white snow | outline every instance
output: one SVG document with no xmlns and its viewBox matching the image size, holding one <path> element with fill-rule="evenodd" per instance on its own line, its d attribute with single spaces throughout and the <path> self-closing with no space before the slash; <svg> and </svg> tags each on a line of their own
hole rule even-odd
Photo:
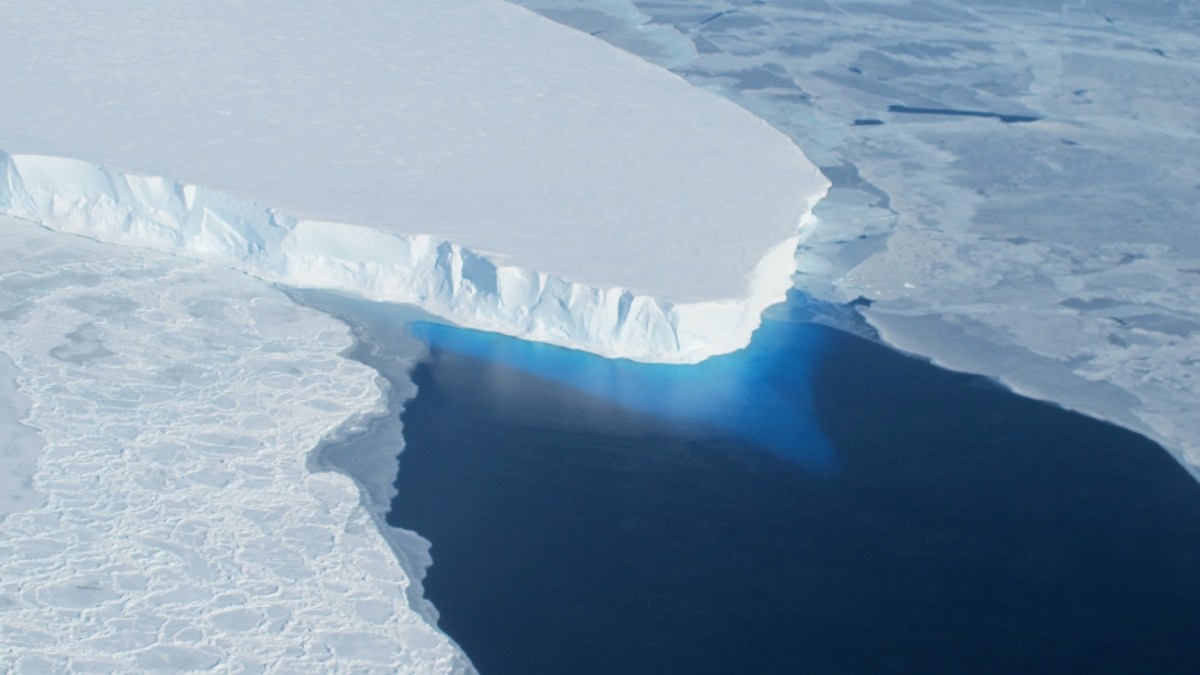
<svg viewBox="0 0 1200 675">
<path fill-rule="evenodd" d="M 787 254 L 828 183 L 788 138 L 737 106 L 590 37 L 498 0 L 429 3 L 395 0 L 297 7 L 282 0 L 173 2 L 169 9 L 122 0 L 89 3 L 16 1 L 7 3 L 0 29 L 0 87 L 13 94 L 0 110 L 0 151 L 10 153 L 7 212 L 94 236 L 208 256 L 270 279 L 357 292 L 370 297 L 416 303 L 464 325 L 642 360 L 693 361 L 745 345 L 765 306 L 782 299 L 795 264 Z"/>
<path fill-rule="evenodd" d="M 268 285 L 231 270 L 156 252 L 100 244 L 0 216 L 0 351 L 12 360 L 27 412 L 4 410 L 4 420 L 21 413 L 44 444 L 31 481 L 44 500 L 0 518 L 0 671 L 19 673 L 80 672 L 470 672 L 466 657 L 433 626 L 427 606 L 412 596 L 425 551 L 394 551 L 351 479 L 333 472 L 311 473 L 308 456 L 321 440 L 345 422 L 385 410 L 375 371 L 338 355 L 351 344 L 348 328 L 328 316 L 299 306 Z"/>
</svg>

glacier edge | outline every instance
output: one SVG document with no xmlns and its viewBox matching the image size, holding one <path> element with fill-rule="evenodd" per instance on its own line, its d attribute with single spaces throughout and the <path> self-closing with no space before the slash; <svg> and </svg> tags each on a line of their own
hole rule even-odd
<svg viewBox="0 0 1200 675">
<path fill-rule="evenodd" d="M 771 247 L 756 266 L 745 297 L 676 303 L 618 287 L 601 288 L 502 263 L 489 255 L 428 235 L 398 234 L 350 224 L 292 218 L 273 209 L 208 188 L 109 169 L 80 160 L 39 155 L 9 155 L 0 150 L 0 213 L 105 242 L 157 249 L 218 263 L 269 281 L 291 286 L 340 290 L 373 300 L 411 304 L 458 325 L 589 352 L 608 357 L 660 363 L 693 363 L 744 347 L 761 321 L 762 311 L 786 297 L 796 265 L 793 255 L 816 204 L 824 195 L 829 183 L 809 195 L 794 234 Z"/>
</svg>

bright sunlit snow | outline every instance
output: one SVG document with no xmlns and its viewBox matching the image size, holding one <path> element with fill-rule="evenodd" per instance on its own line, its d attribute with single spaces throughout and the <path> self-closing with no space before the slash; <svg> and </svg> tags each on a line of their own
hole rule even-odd
<svg viewBox="0 0 1200 675">
<path fill-rule="evenodd" d="M 598 40 L 497 0 L 463 0 L 452 3 L 388 1 L 296 7 L 284 0 L 181 2 L 165 8 L 122 0 L 88 3 L 23 1 L 7 4 L 0 30 L 0 58 L 17 66 L 0 73 L 0 86 L 15 95 L 0 110 L 0 150 L 15 158 L 7 163 L 8 213 L 94 236 L 211 256 L 268 278 L 418 304 L 460 323 L 604 353 L 648 360 L 691 361 L 745 345 L 764 307 L 784 298 L 800 228 L 828 183 L 790 140 L 745 110 Z M 124 171 L 147 177 L 126 190 Z"/>
</svg>

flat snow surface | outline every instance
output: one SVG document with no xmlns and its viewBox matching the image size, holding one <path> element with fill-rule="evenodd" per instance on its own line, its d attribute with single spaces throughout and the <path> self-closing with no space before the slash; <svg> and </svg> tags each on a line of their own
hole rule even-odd
<svg viewBox="0 0 1200 675">
<path fill-rule="evenodd" d="M 5 4 L 0 30 L 0 88 L 10 93 L 0 111 L 0 152 L 63 157 L 224 191 L 301 219 L 331 221 L 450 240 L 514 266 L 601 288 L 617 286 L 671 302 L 747 298 L 757 283 L 784 287 L 788 266 L 758 276 L 758 264 L 774 246 L 797 235 L 801 219 L 827 184 L 790 140 L 744 110 L 598 40 L 498 0 L 322 2 L 199 0 L 154 4 L 117 0 L 94 2 L 14 0 Z"/>
<path fill-rule="evenodd" d="M 1200 67 L 1200 5 L 1190 0 L 842 0 L 759 2 L 716 0 L 522 0 L 531 7 L 669 67 L 699 85 L 721 92 L 788 133 L 834 182 L 797 257 L 802 290 L 834 302 L 872 301 L 865 315 L 884 340 L 949 367 L 994 376 L 1018 391 L 1122 424 L 1162 443 L 1200 477 Z M 1033 120 L 1003 122 L 999 115 Z"/>
<path fill-rule="evenodd" d="M 26 405 L 0 409 L 2 428 L 20 413 L 45 443 L 29 481 L 40 497 L 0 519 L 0 671 L 22 673 L 87 672 L 450 672 L 471 670 L 460 651 L 409 605 L 414 584 L 347 476 L 309 472 L 310 454 L 324 436 L 348 420 L 384 410 L 375 372 L 338 355 L 351 344 L 349 329 L 324 314 L 298 306 L 278 291 L 236 272 L 160 253 L 104 245 L 0 217 L 0 360 L 6 380 L 15 374 Z"/>
</svg>

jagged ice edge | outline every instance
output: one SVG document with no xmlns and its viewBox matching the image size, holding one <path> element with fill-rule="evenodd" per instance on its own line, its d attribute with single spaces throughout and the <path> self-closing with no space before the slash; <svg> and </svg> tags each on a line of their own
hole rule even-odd
<svg viewBox="0 0 1200 675">
<path fill-rule="evenodd" d="M 9 155 L 0 150 L 0 213 L 106 242 L 152 248 L 213 261 L 269 281 L 295 286 L 339 290 L 375 300 L 410 304 L 462 326 L 595 353 L 606 357 L 665 363 L 691 363 L 746 347 L 766 307 L 784 300 L 796 267 L 794 254 L 814 206 L 825 192 L 811 195 L 794 235 L 774 245 L 755 267 L 748 298 L 679 303 L 635 293 L 622 287 L 600 288 L 497 262 L 488 256 L 433 236 L 397 234 L 349 224 L 292 218 L 273 209 L 215 190 L 162 178 L 125 173 L 75 159 L 33 155 Z"/>
</svg>

